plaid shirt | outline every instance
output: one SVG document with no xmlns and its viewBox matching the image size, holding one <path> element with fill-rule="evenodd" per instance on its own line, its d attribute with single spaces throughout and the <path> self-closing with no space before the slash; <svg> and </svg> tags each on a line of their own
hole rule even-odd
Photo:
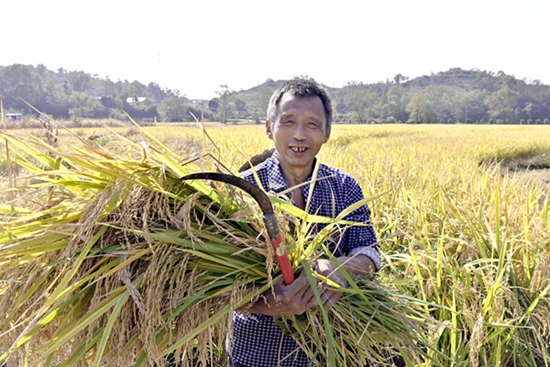
<svg viewBox="0 0 550 367">
<path fill-rule="evenodd" d="M 303 367 L 308 366 L 310 361 L 306 354 L 301 350 L 291 337 L 283 335 L 281 329 L 273 322 L 273 317 L 259 314 L 245 315 L 235 311 L 233 318 L 234 323 L 233 332 L 233 337 L 230 342 L 231 357 L 233 362 L 248 367 Z M 353 178 L 339 170 L 321 164 L 317 176 L 319 180 L 315 183 L 314 192 L 310 202 L 309 213 L 327 217 L 335 217 L 350 205 L 364 198 L 361 188 Z M 329 247 L 337 256 L 346 255 L 351 256 L 359 252 L 371 258 L 378 270 L 380 266 L 380 258 L 375 244 L 376 238 L 372 226 L 353 226 L 346 229 L 343 234 L 337 234 L 333 236 L 333 240 Z M 279 193 L 288 188 L 284 180 L 277 157 L 277 151 L 272 156 L 254 168 L 265 191 Z M 348 221 L 370 223 L 370 210 L 366 204 L 345 217 Z M 251 169 L 242 173 L 242 177 L 258 186 Z M 305 185 L 303 197 L 307 200 L 309 195 L 310 185 Z M 323 228 L 325 224 L 317 224 L 317 230 Z"/>
</svg>

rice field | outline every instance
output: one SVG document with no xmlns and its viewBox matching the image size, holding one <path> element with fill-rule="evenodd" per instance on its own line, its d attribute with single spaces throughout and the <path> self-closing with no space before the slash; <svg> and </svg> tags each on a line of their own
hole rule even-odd
<svg viewBox="0 0 550 367">
<path fill-rule="evenodd" d="M 429 335 L 431 348 L 425 352 L 431 357 L 415 366 L 550 366 L 550 189 L 545 180 L 516 172 L 507 172 L 505 167 L 516 167 L 510 162 L 527 161 L 534 156 L 543 178 L 550 167 L 550 126 L 402 125 L 336 125 L 318 157 L 322 163 L 337 167 L 350 174 L 359 182 L 366 196 L 375 198 L 370 204 L 384 266 L 377 277 L 385 284 L 391 284 L 399 294 L 424 301 L 423 307 L 434 319 L 433 332 Z M 157 126 L 144 128 L 147 132 L 164 144 L 176 154 L 189 160 L 197 155 L 209 153 L 233 172 L 251 156 L 273 146 L 265 135 L 264 126 L 242 126 L 208 126 L 206 136 L 200 128 L 192 126 Z M 31 207 L 35 201 L 24 191 L 8 192 L 9 185 L 21 186 L 34 183 L 27 170 L 16 165 L 14 155 L 10 154 L 12 174 L 8 175 L 8 163 L 4 137 L 0 136 L 0 170 L 2 209 L 1 224 L 9 222 L 10 204 L 20 208 Z M 77 138 L 120 157 L 143 159 L 147 152 L 129 149 L 109 129 L 73 129 L 74 137 L 60 129 L 60 139 L 77 143 Z M 136 143 L 152 140 L 137 128 L 115 128 L 119 135 Z M 8 131 L 13 136 L 29 134 L 44 136 L 42 131 Z M 0 284 L 0 300 L 7 303 Z M 0 251 L 0 263 L 6 263 Z M 0 340 L 7 329 L 1 329 Z"/>
</svg>

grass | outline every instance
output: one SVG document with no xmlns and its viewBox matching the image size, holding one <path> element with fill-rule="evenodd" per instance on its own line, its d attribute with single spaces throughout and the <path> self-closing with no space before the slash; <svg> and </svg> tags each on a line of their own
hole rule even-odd
<svg viewBox="0 0 550 367">
<path fill-rule="evenodd" d="M 550 256 L 549 191 L 535 181 L 517 180 L 502 174 L 497 165 L 500 161 L 550 153 L 550 128 L 543 126 L 397 125 L 375 125 L 371 126 L 334 126 L 331 138 L 319 155 L 321 161 L 350 173 L 356 178 L 368 196 L 389 192 L 370 204 L 379 238 L 387 237 L 400 232 L 404 234 L 379 244 L 385 266 L 380 272 L 381 281 L 393 284 L 398 294 L 426 301 L 424 308 L 439 322 L 437 330 L 430 336 L 432 364 L 446 366 L 550 366 Z M 250 156 L 272 146 L 262 127 L 251 126 L 209 127 L 208 131 L 219 150 L 203 136 L 199 128 L 189 126 L 171 127 L 146 127 L 148 132 L 180 155 L 187 156 L 207 150 L 217 157 L 224 157 L 226 166 L 234 171 Z M 144 153 L 120 147 L 107 130 L 81 128 L 78 135 L 84 139 L 97 134 L 103 139 L 98 146 L 107 147 L 117 155 L 135 159 Z M 132 141 L 151 140 L 146 135 L 135 131 L 124 136 Z M 31 207 L 32 198 L 20 196 L 17 207 Z M 21 170 L 16 182 L 20 185 L 32 183 Z M 118 303 L 114 298 L 111 304 L 115 311 Z M 8 203 L 8 192 L 2 192 L 3 198 Z M 5 174 L 4 187 L 10 186 Z"/>
</svg>

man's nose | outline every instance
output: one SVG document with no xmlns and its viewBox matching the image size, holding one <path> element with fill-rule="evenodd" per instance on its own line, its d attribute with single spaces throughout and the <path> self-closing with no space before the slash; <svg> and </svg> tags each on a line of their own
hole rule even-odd
<svg viewBox="0 0 550 367">
<path fill-rule="evenodd" d="M 307 136 L 306 125 L 306 124 L 302 122 L 298 122 L 295 126 L 295 128 L 293 132 L 293 137 L 298 140 L 305 140 L 306 136 Z"/>
</svg>

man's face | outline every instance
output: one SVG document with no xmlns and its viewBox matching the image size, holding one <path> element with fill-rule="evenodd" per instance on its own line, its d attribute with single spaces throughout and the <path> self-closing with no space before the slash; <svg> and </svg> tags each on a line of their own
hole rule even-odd
<svg viewBox="0 0 550 367">
<path fill-rule="evenodd" d="M 327 127 L 326 116 L 322 101 L 318 96 L 311 96 L 301 97 L 285 93 L 279 103 L 276 119 L 271 125 L 269 121 L 266 122 L 266 129 L 268 137 L 273 140 L 278 153 L 279 163 L 290 173 L 303 181 L 311 172 L 314 158 L 324 143 L 328 141 L 330 131 Z"/>
</svg>

